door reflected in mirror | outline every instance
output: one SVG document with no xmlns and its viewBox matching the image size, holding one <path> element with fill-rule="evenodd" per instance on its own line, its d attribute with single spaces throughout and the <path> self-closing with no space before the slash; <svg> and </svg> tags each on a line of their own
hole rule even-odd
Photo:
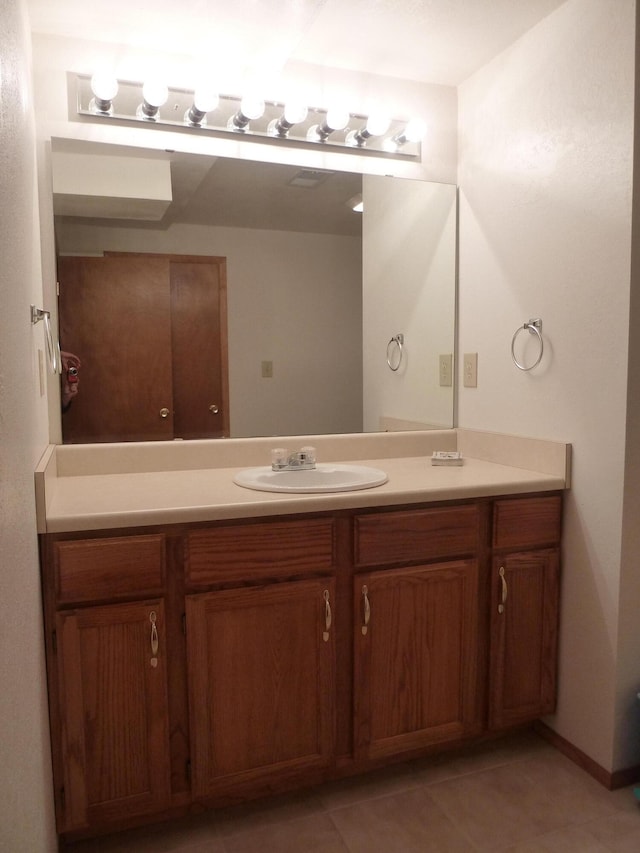
<svg viewBox="0 0 640 853">
<path fill-rule="evenodd" d="M 53 140 L 54 208 L 61 294 L 59 305 L 61 347 L 77 353 L 82 363 L 78 395 L 63 420 L 63 441 L 101 441 L 204 437 L 236 437 L 337 433 L 403 428 L 452 428 L 454 384 L 441 384 L 439 355 L 454 353 L 456 187 L 452 186 L 222 158 Z M 140 255 L 153 266 L 151 256 L 186 256 L 201 263 L 210 258 L 223 264 L 227 295 L 215 321 L 219 326 L 219 349 L 215 352 L 205 344 L 215 298 L 182 318 L 182 332 L 171 331 L 171 290 L 136 295 L 147 272 L 131 282 L 111 260 Z M 148 175 L 143 161 L 169 162 L 172 201 L 151 203 L 149 186 L 136 187 L 132 174 Z M 65 292 L 65 280 L 73 280 L 69 268 L 100 263 L 109 268 L 91 299 L 78 280 Z M 404 333 L 403 365 L 395 372 L 387 364 L 387 343 L 396 333 Z M 165 390 L 158 397 L 149 380 L 163 372 L 173 387 L 191 389 L 181 401 Z M 185 428 L 189 396 L 213 422 Z M 144 364 L 145 384 L 127 382 L 133 359 Z M 198 377 L 218 374 L 219 392 L 214 392 Z M 107 189 L 89 177 L 102 171 L 111 175 Z M 355 213 L 348 202 L 361 193 L 365 212 Z M 115 392 L 123 404 L 105 415 Z M 130 422 L 138 417 L 143 425 L 123 426 L 124 409 Z M 175 356 L 167 342 L 181 334 Z M 129 303 L 117 303 L 116 294 L 128 294 Z M 170 329 L 163 344 L 158 329 Z M 165 407 L 171 415 L 163 419 L 158 413 Z M 115 168 L 107 158 L 122 158 Z M 151 326 L 153 346 L 145 340 Z"/>
</svg>

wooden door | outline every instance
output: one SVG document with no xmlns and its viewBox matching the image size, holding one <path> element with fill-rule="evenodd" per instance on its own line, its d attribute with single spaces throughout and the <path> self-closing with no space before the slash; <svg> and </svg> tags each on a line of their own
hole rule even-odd
<svg viewBox="0 0 640 853">
<path fill-rule="evenodd" d="M 161 810 L 170 803 L 170 763 L 164 607 L 161 599 L 150 601 L 91 607 L 57 613 L 56 621 L 64 780 L 63 810 L 61 831 L 67 831 Z M 157 649 L 152 646 L 156 625 Z"/>
<path fill-rule="evenodd" d="M 227 436 L 229 426 L 226 357 L 226 291 L 221 280 L 221 267 L 207 259 L 188 261 L 170 261 L 174 435 L 184 439 L 217 438 Z"/>
<path fill-rule="evenodd" d="M 556 548 L 537 551 L 513 553 L 494 558 L 492 576 L 491 610 L 490 691 L 489 724 L 491 729 L 502 728 L 535 719 L 554 710 L 556 697 L 559 602 L 559 556 Z"/>
<path fill-rule="evenodd" d="M 356 756 L 377 758 L 409 752 L 433 743 L 462 738 L 477 722 L 475 695 L 477 676 L 478 640 L 478 568 L 476 560 L 461 560 L 432 565 L 359 574 L 354 578 L 355 614 L 354 630 L 355 650 L 355 684 L 354 691 Z"/>
<path fill-rule="evenodd" d="M 60 257 L 58 264 L 61 349 L 75 353 L 81 360 L 79 392 L 62 420 L 63 440 L 67 443 L 114 441 L 138 441 L 180 438 L 218 438 L 229 434 L 225 259 L 221 258 L 161 255 L 108 253 L 98 258 Z"/>
<path fill-rule="evenodd" d="M 79 391 L 70 408 L 63 416 L 63 440 L 69 443 L 173 439 L 172 400 L 171 318 L 168 264 L 161 258 L 134 256 L 120 257 L 62 257 L 58 260 L 60 332 L 61 348 L 77 355 L 81 361 Z M 168 417 L 161 417 L 163 408 L 169 411 Z"/>
<path fill-rule="evenodd" d="M 260 782 L 275 783 L 282 776 L 291 777 L 328 764 L 332 759 L 334 748 L 334 624 L 327 624 L 327 598 L 330 609 L 335 599 L 333 580 L 317 579 L 187 596 L 186 607 L 193 796 L 197 798 L 232 792 Z"/>
</svg>

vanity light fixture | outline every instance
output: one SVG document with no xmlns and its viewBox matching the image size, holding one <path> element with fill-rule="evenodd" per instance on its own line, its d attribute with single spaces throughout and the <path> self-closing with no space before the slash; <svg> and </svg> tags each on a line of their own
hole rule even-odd
<svg viewBox="0 0 640 853">
<path fill-rule="evenodd" d="M 311 141 L 320 142 L 325 142 L 332 133 L 342 130 L 347 126 L 350 116 L 347 110 L 339 109 L 329 109 L 321 122 L 310 127 L 307 133 L 307 139 Z"/>
<path fill-rule="evenodd" d="M 193 103 L 189 109 L 185 112 L 184 119 L 185 123 L 195 126 L 202 126 L 207 124 L 207 113 L 212 112 L 217 109 L 219 102 L 219 95 L 215 90 L 203 86 L 197 88 L 194 94 Z"/>
<path fill-rule="evenodd" d="M 113 101 L 118 91 L 118 81 L 111 75 L 107 73 L 95 73 L 91 79 L 91 89 L 93 96 L 89 104 L 89 108 L 94 114 L 101 115 L 111 115 L 113 112 Z"/>
<path fill-rule="evenodd" d="M 388 130 L 391 122 L 388 116 L 380 114 L 372 114 L 367 120 L 365 127 L 358 130 L 353 130 L 348 133 L 346 139 L 347 144 L 354 146 L 361 147 L 365 145 L 370 138 L 384 135 Z"/>
<path fill-rule="evenodd" d="M 167 87 L 163 81 L 147 79 L 146 83 L 115 79 L 108 68 L 99 68 L 93 77 L 89 74 L 75 74 L 75 92 L 70 88 L 70 112 L 76 111 L 78 121 L 136 122 L 140 125 L 155 126 L 218 137 L 241 134 L 248 140 L 261 140 L 281 145 L 303 146 L 310 149 L 321 145 L 335 152 L 340 150 L 356 152 L 363 157 L 374 156 L 421 161 L 421 133 L 416 130 L 416 123 L 381 116 L 376 108 L 370 115 L 348 110 L 343 103 L 326 107 L 304 104 L 297 89 L 291 91 L 280 100 L 263 100 L 260 91 L 253 88 L 243 96 L 228 94 L 214 89 L 215 75 L 200 76 L 193 88 Z"/>
<path fill-rule="evenodd" d="M 273 120 L 269 123 L 267 131 L 269 135 L 284 138 L 288 136 L 289 132 L 296 124 L 300 124 L 306 120 L 308 113 L 308 108 L 301 104 L 291 103 L 285 105 L 282 115 L 278 118 Z"/>
<path fill-rule="evenodd" d="M 259 119 L 264 113 L 266 107 L 264 100 L 253 96 L 246 96 L 241 99 L 240 107 L 234 115 L 229 120 L 227 124 L 228 129 L 235 131 L 244 132 L 248 129 L 249 123 L 253 120 Z"/>
<path fill-rule="evenodd" d="M 136 111 L 137 116 L 147 120 L 154 121 L 158 119 L 159 108 L 165 104 L 168 98 L 168 88 L 163 82 L 152 79 L 144 83 L 142 91 L 143 97 L 143 101 L 138 107 Z"/>
</svg>

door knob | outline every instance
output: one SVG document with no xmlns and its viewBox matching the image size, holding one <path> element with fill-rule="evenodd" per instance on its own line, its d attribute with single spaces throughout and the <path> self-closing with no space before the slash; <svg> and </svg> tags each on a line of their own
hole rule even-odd
<svg viewBox="0 0 640 853">
<path fill-rule="evenodd" d="M 209 410 L 212 414 L 216 415 L 219 411 L 219 409 L 217 405 L 215 404 L 213 404 L 209 406 Z"/>
<path fill-rule="evenodd" d="M 160 417 L 164 419 L 165 419 L 169 416 L 170 412 L 169 408 L 163 407 L 160 411 Z"/>
</svg>

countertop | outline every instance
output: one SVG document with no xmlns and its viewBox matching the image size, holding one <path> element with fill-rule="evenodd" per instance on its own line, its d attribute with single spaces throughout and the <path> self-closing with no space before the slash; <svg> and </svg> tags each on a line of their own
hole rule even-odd
<svg viewBox="0 0 640 853">
<path fill-rule="evenodd" d="M 358 460 L 358 464 L 384 469 L 388 476 L 388 482 L 375 488 L 331 494 L 289 494 L 254 491 L 236 485 L 232 478 L 239 468 L 217 468 L 71 476 L 57 478 L 46 507 L 46 532 L 53 533 L 240 518 L 406 504 L 565 489 L 567 484 L 565 476 L 534 471 L 468 457 L 460 467 L 433 467 L 428 456 Z"/>
</svg>

